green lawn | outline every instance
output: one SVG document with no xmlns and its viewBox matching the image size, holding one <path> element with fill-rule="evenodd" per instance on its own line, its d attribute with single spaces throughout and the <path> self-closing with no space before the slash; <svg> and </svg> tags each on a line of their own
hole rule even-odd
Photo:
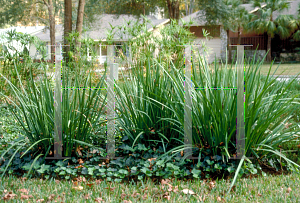
<svg viewBox="0 0 300 203">
<path fill-rule="evenodd" d="M 296 74 L 300 73 L 300 63 L 296 64 L 273 64 L 270 74 L 273 74 L 277 67 L 280 66 L 274 75 L 298 75 Z M 263 64 L 262 66 L 261 73 L 265 75 L 267 75 L 268 72 L 270 68 L 271 64 Z M 282 73 L 283 72 L 285 73 Z"/>
<path fill-rule="evenodd" d="M 275 176 L 269 175 L 265 177 L 260 177 L 244 179 L 238 179 L 236 184 L 231 193 L 227 195 L 226 192 L 230 185 L 230 181 L 226 180 L 216 180 L 218 181 L 205 180 L 179 181 L 174 179 L 170 180 L 163 180 L 157 184 L 148 179 L 146 182 L 130 183 L 124 184 L 109 182 L 98 180 L 89 181 L 80 177 L 78 180 L 68 181 L 33 179 L 28 180 L 14 177 L 4 179 L 3 184 L 4 188 L 0 189 L 0 193 L 1 201 L 12 202 L 92 202 L 121 202 L 125 203 L 134 202 L 230 202 L 234 202 L 238 203 L 243 202 L 299 202 L 300 195 L 299 191 L 300 183 L 300 174 L 293 173 L 288 175 L 279 175 Z"/>
</svg>

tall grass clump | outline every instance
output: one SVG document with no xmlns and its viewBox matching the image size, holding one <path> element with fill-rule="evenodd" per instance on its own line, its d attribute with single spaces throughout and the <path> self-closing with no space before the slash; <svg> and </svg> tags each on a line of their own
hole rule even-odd
<svg viewBox="0 0 300 203">
<path fill-rule="evenodd" d="M 165 153 L 160 157 L 169 156 L 173 153 L 177 154 L 184 150 L 184 79 L 184 66 L 176 67 L 172 62 L 170 66 L 155 59 L 149 58 L 144 66 L 144 71 L 138 67 L 134 69 L 122 89 L 117 85 L 117 108 L 119 112 L 119 123 L 124 130 L 123 134 L 127 136 L 131 145 L 148 142 L 157 143 L 163 148 Z M 299 108 L 299 94 L 295 94 L 291 97 L 287 97 L 288 89 L 296 82 L 294 78 L 285 83 L 276 83 L 276 78 L 270 77 L 270 71 L 265 79 L 260 73 L 262 62 L 252 60 L 246 64 L 245 81 L 245 89 L 246 93 L 245 102 L 245 155 L 244 159 L 252 163 L 267 164 L 276 168 L 284 160 L 288 169 L 300 169 L 298 165 L 279 152 L 280 143 L 292 140 L 297 132 L 286 132 L 284 128 L 287 120 L 291 118 L 296 109 Z M 216 60 L 214 69 L 210 69 L 205 59 L 193 62 L 192 83 L 192 95 L 193 143 L 194 155 L 201 158 L 201 153 L 208 154 L 212 157 L 222 156 L 224 161 L 236 154 L 236 90 L 194 89 L 196 87 L 204 88 L 211 87 L 237 87 L 237 64 L 230 64 L 226 63 L 219 66 Z M 254 157 L 253 162 L 246 157 Z M 192 59 L 200 58 L 199 54 Z"/>
<path fill-rule="evenodd" d="M 99 148 L 100 145 L 105 143 L 105 131 L 100 135 L 98 130 L 98 136 L 94 130 L 105 123 L 104 109 L 106 100 L 105 92 L 98 89 L 91 89 L 92 81 L 90 80 L 91 74 L 86 77 L 79 73 L 75 75 L 73 79 L 69 79 L 69 71 L 63 66 L 62 77 L 62 86 L 68 88 L 62 90 L 62 101 L 61 105 L 62 113 L 62 118 L 63 156 L 77 156 L 76 152 L 79 146 L 86 146 Z M 22 80 L 18 77 L 21 88 L 18 88 L 9 81 L 6 77 L 2 75 L 12 90 L 12 95 L 9 97 L 1 92 L 1 95 L 5 97 L 7 105 L 14 117 L 22 127 L 23 130 L 22 135 L 17 144 L 22 144 L 15 153 L 23 147 L 28 145 L 28 150 L 33 149 L 40 155 L 45 157 L 49 155 L 50 149 L 53 153 L 54 133 L 54 123 L 55 119 L 54 110 L 54 90 L 47 78 L 45 69 L 43 80 L 41 77 L 39 84 L 33 79 L 32 73 L 30 67 L 30 79 L 27 80 L 28 87 L 24 88 Z M 105 73 L 95 87 L 105 87 Z M 1 155 L 1 159 L 14 146 L 13 144 L 6 152 Z M 88 87 L 81 89 L 77 89 L 73 87 Z M 96 136 L 97 142 L 93 142 Z M 92 145 L 97 143 L 97 146 Z M 10 162 L 13 158 L 11 156 Z M 26 154 L 25 152 L 22 156 Z"/>
</svg>

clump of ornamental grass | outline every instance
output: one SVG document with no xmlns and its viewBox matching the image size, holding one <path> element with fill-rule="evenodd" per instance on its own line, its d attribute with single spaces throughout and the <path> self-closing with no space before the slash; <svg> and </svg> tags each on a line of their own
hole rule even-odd
<svg viewBox="0 0 300 203">
<path fill-rule="evenodd" d="M 192 88 L 193 146 L 184 146 L 184 80 L 184 67 L 176 67 L 171 63 L 170 67 L 166 63 L 150 58 L 142 65 L 146 71 L 140 68 L 136 68 L 122 87 L 116 86 L 117 92 L 117 107 L 119 114 L 119 123 L 123 130 L 123 136 L 126 136 L 127 142 L 133 146 L 139 143 L 145 143 L 163 146 L 164 154 L 160 157 L 173 156 L 188 148 L 198 149 L 193 155 L 201 158 L 201 152 L 209 147 L 211 156 L 221 155 L 226 160 L 235 154 L 236 114 L 236 90 L 217 90 L 211 89 L 199 90 Z M 283 154 L 278 151 L 280 143 L 291 141 L 297 132 L 284 132 L 285 122 L 291 118 L 296 109 L 299 108 L 299 94 L 292 97 L 286 97 L 290 87 L 295 82 L 295 78 L 285 83 L 276 83 L 276 78 L 271 78 L 270 69 L 266 79 L 259 72 L 262 62 L 253 60 L 247 63 L 245 75 L 245 152 L 235 176 L 235 180 L 244 160 L 252 161 L 246 157 L 254 157 L 253 162 L 270 162 L 279 164 L 279 160 L 286 162 L 287 168 L 298 170 L 300 166 L 289 159 Z M 198 64 L 193 63 L 192 83 L 194 87 L 236 87 L 237 83 L 236 76 L 237 64 L 230 64 L 226 63 L 219 66 L 216 60 L 214 69 L 210 70 L 205 60 L 198 60 Z M 192 59 L 200 58 L 200 53 Z"/>
<path fill-rule="evenodd" d="M 63 152 L 62 156 L 75 156 L 79 149 L 83 146 L 93 147 L 103 151 L 99 146 L 105 144 L 105 139 L 104 130 L 95 132 L 101 125 L 103 129 L 105 122 L 104 108 L 106 104 L 106 96 L 102 89 L 105 85 L 105 73 L 95 86 L 99 88 L 92 89 L 92 83 L 90 79 L 90 73 L 87 78 L 78 72 L 73 79 L 69 79 L 70 72 L 63 66 L 62 77 L 62 86 L 66 88 L 62 90 L 62 101 L 61 106 L 62 124 L 62 144 Z M 2 75 L 12 91 L 12 96 L 9 97 L 0 92 L 0 94 L 6 98 L 7 105 L 18 124 L 22 126 L 23 131 L 18 140 L 18 142 L 14 143 L 2 154 L 0 159 L 2 159 L 9 150 L 17 146 L 15 153 L 10 157 L 10 163 L 13 159 L 15 154 L 26 146 L 28 147 L 23 156 L 32 149 L 37 152 L 36 160 L 40 157 L 45 157 L 53 152 L 54 136 L 55 111 L 54 102 L 54 90 L 47 78 L 45 68 L 44 79 L 41 78 L 38 84 L 34 80 L 30 70 L 30 79 L 27 79 L 27 88 L 24 88 L 22 80 L 18 77 L 21 88 L 18 88 L 9 81 L 6 77 Z M 93 140 L 99 141 L 93 143 Z M 97 142 L 97 146 L 93 145 Z"/>
</svg>

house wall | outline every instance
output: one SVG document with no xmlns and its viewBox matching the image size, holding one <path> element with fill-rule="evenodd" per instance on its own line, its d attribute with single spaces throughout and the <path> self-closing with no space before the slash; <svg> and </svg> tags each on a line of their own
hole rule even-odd
<svg viewBox="0 0 300 203">
<path fill-rule="evenodd" d="M 194 41 L 196 45 L 197 44 L 202 44 L 202 42 L 204 42 L 206 47 L 207 47 L 207 51 L 204 54 L 204 56 L 207 62 L 210 63 L 214 62 L 216 55 L 217 60 L 220 59 L 221 55 L 221 41 L 220 37 L 216 37 L 212 39 L 198 38 Z M 203 56 L 203 50 L 206 50 L 204 49 L 199 47 L 200 55 Z"/>
<path fill-rule="evenodd" d="M 15 55 L 16 51 L 18 52 L 22 52 L 25 47 L 27 48 L 29 51 L 29 46 L 27 45 L 23 46 L 20 41 L 13 40 L 12 42 L 4 42 L 1 44 L 7 47 L 9 53 L 13 55 L 14 53 Z"/>
<path fill-rule="evenodd" d="M 190 31 L 197 37 L 195 41 L 193 42 L 196 44 L 200 44 L 204 43 L 206 47 L 206 53 L 205 51 L 204 56 L 207 62 L 210 63 L 214 62 L 216 56 L 217 61 L 218 61 L 226 56 L 227 35 L 227 34 L 220 25 L 214 27 L 202 26 L 192 26 L 190 27 Z M 208 33 L 210 33 L 208 39 L 206 39 L 203 35 L 203 29 L 207 30 Z M 199 48 L 200 53 L 203 57 L 203 52 L 205 48 Z"/>
<path fill-rule="evenodd" d="M 41 59 L 42 57 L 42 55 L 41 55 L 33 44 L 31 44 L 30 47 L 29 51 L 30 55 L 33 59 Z M 47 56 L 43 59 L 46 60 L 51 60 L 51 54 L 50 56 L 51 51 L 50 42 L 46 42 L 47 49 L 46 54 Z M 57 41 L 59 42 L 55 42 L 58 43 L 63 43 L 61 42 Z M 61 48 L 61 52 L 62 54 L 62 50 Z"/>
</svg>

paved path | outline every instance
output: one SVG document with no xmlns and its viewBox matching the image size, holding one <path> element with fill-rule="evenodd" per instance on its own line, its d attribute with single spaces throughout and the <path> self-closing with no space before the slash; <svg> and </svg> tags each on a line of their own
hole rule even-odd
<svg viewBox="0 0 300 203">
<path fill-rule="evenodd" d="M 275 75 L 272 77 L 277 77 L 278 76 L 277 80 L 280 81 L 284 81 L 285 80 L 286 81 L 290 79 L 294 78 L 294 76 L 285 75 L 281 75 L 277 76 L 279 75 Z M 300 81 L 300 77 L 299 75 L 296 79 L 296 80 Z"/>
</svg>

